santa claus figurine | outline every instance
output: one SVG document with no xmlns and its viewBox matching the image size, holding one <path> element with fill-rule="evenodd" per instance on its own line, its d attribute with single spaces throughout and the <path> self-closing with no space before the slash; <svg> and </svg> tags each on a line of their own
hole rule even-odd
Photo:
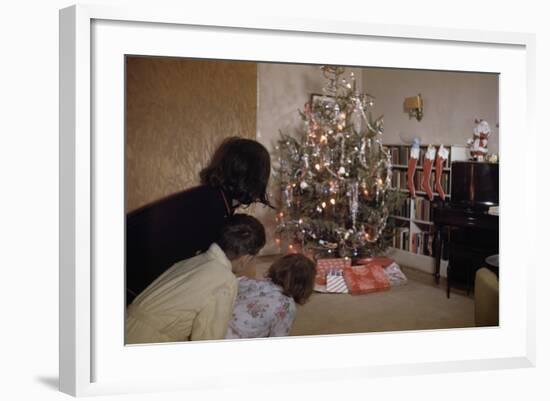
<svg viewBox="0 0 550 401">
<path fill-rule="evenodd" d="M 488 121 L 476 119 L 475 121 L 476 125 L 474 129 L 473 137 L 467 141 L 470 148 L 470 153 L 472 160 L 483 161 L 485 156 L 488 151 L 487 146 L 488 142 L 488 138 L 491 133 L 490 125 L 486 122 Z"/>
</svg>

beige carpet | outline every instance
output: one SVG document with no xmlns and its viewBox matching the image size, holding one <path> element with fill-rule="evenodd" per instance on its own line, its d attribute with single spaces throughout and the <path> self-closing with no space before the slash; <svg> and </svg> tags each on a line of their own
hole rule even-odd
<svg viewBox="0 0 550 401">
<path fill-rule="evenodd" d="M 333 334 L 432 329 L 474 327 L 474 302 L 472 294 L 468 296 L 465 292 L 453 291 L 450 298 L 446 298 L 445 283 L 443 279 L 437 287 L 431 275 L 409 268 L 400 266 L 408 279 L 407 284 L 381 292 L 354 296 L 346 294 L 326 294 L 314 293 L 307 304 L 298 307 L 297 315 L 290 335 L 310 335 Z M 270 257 L 259 257 L 246 275 L 262 277 L 274 258 Z"/>
</svg>

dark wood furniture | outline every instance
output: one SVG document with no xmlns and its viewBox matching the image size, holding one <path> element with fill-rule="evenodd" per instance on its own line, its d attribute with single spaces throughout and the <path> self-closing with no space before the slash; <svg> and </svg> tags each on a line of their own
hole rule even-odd
<svg viewBox="0 0 550 401">
<path fill-rule="evenodd" d="M 446 203 L 435 203 L 433 207 L 433 219 L 435 227 L 434 247 L 435 265 L 435 280 L 439 284 L 440 274 L 440 263 L 442 255 L 442 247 L 447 248 L 449 260 L 447 275 L 447 297 L 450 297 L 450 287 L 457 281 L 462 281 L 466 283 L 468 290 L 472 287 L 476 270 L 484 264 L 485 258 L 498 252 L 498 239 L 499 217 L 487 213 L 487 209 L 473 209 Z"/>
</svg>

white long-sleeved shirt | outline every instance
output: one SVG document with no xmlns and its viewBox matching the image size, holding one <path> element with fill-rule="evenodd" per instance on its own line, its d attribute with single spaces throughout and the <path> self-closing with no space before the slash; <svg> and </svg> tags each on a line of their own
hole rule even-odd
<svg viewBox="0 0 550 401">
<path fill-rule="evenodd" d="M 237 292 L 237 281 L 231 269 L 231 263 L 221 248 L 216 244 L 212 244 L 208 250 L 202 254 L 175 264 L 160 276 L 137 297 L 127 309 L 125 332 L 127 344 L 169 342 L 221 339 L 225 336 L 228 322 L 231 317 L 234 302 Z"/>
</svg>

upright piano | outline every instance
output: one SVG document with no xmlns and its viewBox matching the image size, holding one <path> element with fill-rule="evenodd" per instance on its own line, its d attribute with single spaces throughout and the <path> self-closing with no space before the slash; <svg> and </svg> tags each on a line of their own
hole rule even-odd
<svg viewBox="0 0 550 401">
<path fill-rule="evenodd" d="M 486 257 L 499 253 L 499 216 L 489 213 L 489 207 L 498 205 L 499 199 L 499 175 L 498 164 L 472 161 L 452 162 L 451 175 L 451 200 L 446 202 L 433 203 L 433 219 L 435 228 L 434 239 L 435 273 L 435 280 L 439 284 L 440 274 L 440 262 L 443 255 L 442 248 L 446 250 L 448 258 L 447 279 L 447 297 L 449 297 L 451 286 L 460 283 L 465 285 L 468 291 L 472 288 L 476 270 L 484 266 Z"/>
</svg>

